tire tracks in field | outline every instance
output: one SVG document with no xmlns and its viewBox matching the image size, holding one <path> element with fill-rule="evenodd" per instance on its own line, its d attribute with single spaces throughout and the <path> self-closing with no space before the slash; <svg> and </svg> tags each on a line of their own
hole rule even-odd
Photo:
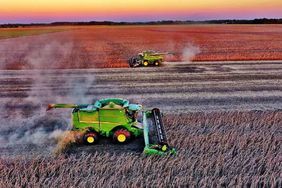
<svg viewBox="0 0 282 188">
<path fill-rule="evenodd" d="M 34 87 L 32 84 L 35 78 L 32 71 L 1 71 L 0 78 L 0 101 L 5 104 L 5 101 L 18 100 L 30 97 L 30 89 L 36 96 L 36 90 L 41 91 L 42 97 L 48 102 L 52 102 L 52 97 L 60 97 L 63 103 L 64 96 L 68 96 L 68 93 L 75 89 L 70 83 L 66 84 L 67 80 L 84 79 L 88 77 L 95 77 L 95 81 L 88 85 L 85 93 L 85 97 L 96 99 L 107 97 L 122 97 L 143 104 L 147 107 L 158 107 L 168 111 L 180 112 L 187 111 L 198 111 L 221 110 L 225 109 L 232 110 L 239 110 L 282 109 L 282 62 L 276 61 L 270 61 L 268 62 L 217 62 L 213 63 L 209 62 L 198 62 L 190 64 L 184 63 L 164 63 L 164 67 L 159 67 L 137 68 L 133 69 L 127 68 L 115 69 L 83 69 L 49 70 L 41 71 L 41 76 L 47 80 Z M 21 109 L 32 108 L 39 108 L 34 105 L 27 107 L 26 104 L 16 104 L 12 103 L 12 105 L 6 104 L 5 108 L 17 108 Z M 44 95 L 44 91 L 50 95 L 50 91 L 54 96 Z"/>
</svg>

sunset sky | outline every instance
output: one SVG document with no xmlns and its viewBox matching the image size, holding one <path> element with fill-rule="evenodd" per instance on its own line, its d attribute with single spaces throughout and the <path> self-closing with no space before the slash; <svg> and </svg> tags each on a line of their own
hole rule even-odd
<svg viewBox="0 0 282 188">
<path fill-rule="evenodd" d="M 166 20 L 197 20 L 220 19 L 249 19 L 266 17 L 267 18 L 282 18 L 282 0 L 138 0 L 140 1 L 134 0 L 0 0 L 0 23 L 20 23 L 43 22 L 68 21 L 102 21 L 106 20 L 115 21 L 143 21 Z"/>
</svg>

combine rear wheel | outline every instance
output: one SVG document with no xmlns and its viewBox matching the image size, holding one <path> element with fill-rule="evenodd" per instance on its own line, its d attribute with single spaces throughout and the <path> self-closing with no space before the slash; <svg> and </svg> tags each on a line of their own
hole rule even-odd
<svg viewBox="0 0 282 188">
<path fill-rule="evenodd" d="M 131 133 L 125 129 L 119 129 L 115 131 L 113 135 L 113 140 L 116 142 L 121 143 L 125 143 L 129 141 L 131 137 Z"/>
<path fill-rule="evenodd" d="M 98 134 L 97 132 L 87 132 L 83 137 L 84 142 L 87 144 L 93 144 L 97 143 L 99 139 Z"/>
</svg>

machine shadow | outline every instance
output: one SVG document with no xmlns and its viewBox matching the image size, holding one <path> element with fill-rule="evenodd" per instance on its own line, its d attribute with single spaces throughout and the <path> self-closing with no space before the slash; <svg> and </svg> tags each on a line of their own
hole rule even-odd
<svg viewBox="0 0 282 188">
<path fill-rule="evenodd" d="M 126 153 L 127 154 L 142 154 L 144 147 L 145 147 L 144 140 L 142 137 L 134 138 L 129 141 L 129 142 L 122 144 L 118 143 L 114 143 L 110 138 L 101 137 L 98 143 L 92 145 L 80 144 L 76 144 L 69 147 L 68 150 L 64 153 L 69 154 L 87 153 L 91 154 L 92 153 L 97 153 L 95 152 L 101 153 L 118 154 L 118 155 Z"/>
</svg>

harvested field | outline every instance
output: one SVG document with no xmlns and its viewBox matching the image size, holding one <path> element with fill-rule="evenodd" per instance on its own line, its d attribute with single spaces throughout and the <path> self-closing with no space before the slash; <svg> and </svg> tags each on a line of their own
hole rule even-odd
<svg viewBox="0 0 282 188">
<path fill-rule="evenodd" d="M 177 115 L 167 115 L 165 121 L 167 132 L 172 144 L 178 148 L 178 156 L 156 157 L 146 157 L 136 153 L 128 152 L 111 153 L 111 150 L 95 151 L 95 146 L 91 147 L 75 148 L 71 154 L 54 157 L 47 156 L 28 159 L 21 157 L 0 159 L 0 171 L 5 175 L 0 180 L 0 187 L 26 186 L 31 187 L 36 187 L 40 185 L 46 187 L 88 187 L 94 185 L 101 187 L 124 187 L 128 186 L 139 187 L 149 186 L 156 187 L 179 186 L 214 187 L 218 186 L 225 187 L 239 186 L 264 187 L 281 187 L 282 183 L 281 177 L 282 165 L 281 153 L 282 132 L 281 128 L 282 116 L 281 111 L 271 112 L 252 111 L 254 112 L 224 112 L 206 113 L 202 112 Z"/>
<path fill-rule="evenodd" d="M 1 28 L 0 31 L 0 39 L 16 38 L 18 37 L 29 36 L 45 34 L 50 33 L 66 31 L 67 30 L 75 28 L 73 27 L 26 27 L 24 28 Z"/>
<path fill-rule="evenodd" d="M 241 111 L 256 110 L 277 110 L 281 109 L 282 103 L 282 61 L 248 62 L 210 62 L 184 63 L 165 63 L 163 67 L 159 68 L 140 68 L 132 69 L 128 68 L 120 69 L 87 69 L 43 70 L 1 71 L 0 82 L 0 100 L 2 104 L 6 104 L 5 109 L 17 111 L 21 114 L 26 114 L 27 109 L 39 109 L 49 103 L 90 103 L 94 100 L 110 97 L 115 97 L 126 98 L 134 102 L 142 104 L 149 108 L 157 107 L 168 113 L 176 113 L 206 111 L 229 111 L 237 110 Z"/>
<path fill-rule="evenodd" d="M 25 70 L 1 70 L 0 75 L 1 126 L 0 136 L 1 150 L 0 170 L 6 175 L 1 178 L 0 187 L 27 186 L 35 186 L 42 185 L 48 187 L 74 186 L 88 187 L 94 184 L 103 187 L 111 185 L 116 187 L 135 186 L 191 186 L 202 187 L 220 185 L 224 187 L 237 186 L 253 186 L 280 187 L 282 183 L 281 177 L 282 157 L 282 144 L 281 84 L 282 80 L 281 75 L 282 65 L 281 61 L 261 61 L 245 62 L 209 62 L 185 63 L 165 63 L 163 67 L 156 68 L 116 69 L 105 69 Z M 45 108 L 48 103 L 88 103 L 95 99 L 99 99 L 104 97 L 122 97 L 144 105 L 149 108 L 158 107 L 165 113 L 164 121 L 170 143 L 178 149 L 177 156 L 157 157 L 146 157 L 142 155 L 138 144 L 142 144 L 142 139 L 118 149 L 112 144 L 103 144 L 96 146 L 72 146 L 66 153 L 55 157 L 52 152 L 56 146 L 55 141 L 67 128 L 69 123 L 70 110 L 56 110 L 46 113 Z"/>
<path fill-rule="evenodd" d="M 63 32 L 9 39 L 0 40 L 0 69 L 27 69 L 50 68 L 94 68 L 127 67 L 127 60 L 132 56 L 144 50 L 153 50 L 174 52 L 175 54 L 167 57 L 167 61 L 200 61 L 255 60 L 282 60 L 282 25 L 165 25 L 163 26 L 93 26 L 69 28 Z M 0 36 L 4 34 L 5 30 L 1 29 Z"/>
</svg>

